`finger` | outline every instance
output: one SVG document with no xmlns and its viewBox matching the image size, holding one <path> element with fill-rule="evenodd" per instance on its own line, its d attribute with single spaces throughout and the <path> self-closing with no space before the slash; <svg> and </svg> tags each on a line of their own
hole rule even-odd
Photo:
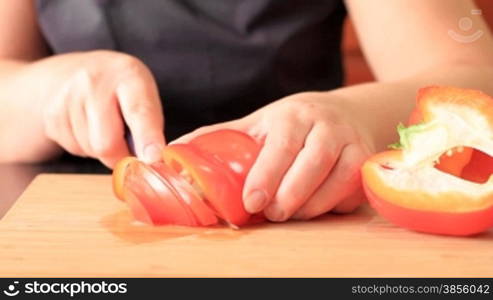
<svg viewBox="0 0 493 300">
<path fill-rule="evenodd" d="M 357 209 L 360 205 L 366 202 L 366 197 L 362 188 L 360 187 L 351 195 L 343 200 L 332 209 L 331 212 L 343 214 L 350 213 Z"/>
<path fill-rule="evenodd" d="M 336 162 L 343 145 L 338 141 L 337 134 L 332 131 L 327 125 L 319 123 L 315 125 L 306 138 L 305 145 L 284 177 L 273 200 L 264 211 L 266 217 L 272 221 L 286 221 L 297 210 L 305 203 L 325 179 Z"/>
<path fill-rule="evenodd" d="M 124 136 L 124 124 L 121 116 L 119 112 L 118 103 L 115 96 L 110 94 L 99 94 L 101 95 L 93 95 L 86 102 L 86 110 L 88 127 L 89 143 L 95 157 L 97 158 L 107 166 L 111 168 L 115 165 L 117 161 L 130 154 Z M 111 99 L 103 99 L 108 95 Z"/>
<path fill-rule="evenodd" d="M 296 219 L 309 219 L 318 216 L 331 210 L 344 199 L 355 192 L 361 186 L 360 179 L 360 168 L 362 164 L 367 157 L 367 153 L 363 151 L 360 145 L 356 144 L 348 144 L 342 151 L 340 156 L 336 164 L 325 181 L 313 195 L 292 217 Z"/>
<path fill-rule="evenodd" d="M 267 206 L 275 194 L 283 177 L 297 156 L 305 141 L 306 136 L 311 128 L 311 124 L 307 123 L 299 122 L 294 118 L 290 117 L 274 123 L 273 127 L 268 133 L 265 139 L 264 145 L 260 151 L 258 156 L 247 176 L 244 187 L 243 193 L 244 205 L 246 210 L 251 213 L 257 213 Z"/>
<path fill-rule="evenodd" d="M 71 98 L 69 101 L 69 114 L 70 122 L 72 130 L 72 134 L 80 147 L 84 153 L 85 156 L 93 156 L 91 147 L 89 142 L 89 138 L 87 120 L 85 105 L 84 100 L 86 96 L 82 94 L 79 93 L 75 94 L 71 94 Z"/>
<path fill-rule="evenodd" d="M 66 99 L 65 95 L 60 95 L 54 98 L 52 102 L 45 111 L 44 120 L 45 130 L 48 137 L 59 144 L 63 148 L 70 153 L 74 155 L 83 156 L 84 152 L 79 145 L 72 133 L 72 129 L 68 110 L 66 104 Z"/>
<path fill-rule="evenodd" d="M 156 85 L 151 75 L 142 77 L 132 78 L 132 80 L 126 80 L 118 85 L 117 90 L 117 95 L 123 117 L 129 128 L 135 144 L 135 149 L 138 157 L 148 163 L 150 163 L 161 160 L 161 152 L 165 144 L 164 133 L 164 121 L 162 109 Z"/>
</svg>

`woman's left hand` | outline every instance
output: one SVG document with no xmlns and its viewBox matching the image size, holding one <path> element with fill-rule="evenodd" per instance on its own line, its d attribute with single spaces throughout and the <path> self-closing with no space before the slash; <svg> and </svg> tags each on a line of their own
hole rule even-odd
<svg viewBox="0 0 493 300">
<path fill-rule="evenodd" d="M 352 116 L 351 109 L 344 105 L 343 99 L 334 98 L 329 92 L 306 92 L 292 95 L 272 103 L 243 118 L 197 129 L 173 142 L 185 142 L 198 135 L 223 128 L 240 130 L 257 139 L 263 146 L 246 179 L 243 191 L 243 199 L 246 210 L 252 214 L 263 210 L 266 217 L 272 221 L 284 221 L 288 219 L 309 219 L 331 211 L 344 213 L 354 211 L 365 199 L 361 192 L 360 171 L 361 164 L 375 151 L 370 132 Z"/>
</svg>

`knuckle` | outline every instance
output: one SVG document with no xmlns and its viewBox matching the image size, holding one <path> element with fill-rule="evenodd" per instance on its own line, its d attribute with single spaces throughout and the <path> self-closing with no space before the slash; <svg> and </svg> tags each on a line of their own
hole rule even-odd
<svg viewBox="0 0 493 300">
<path fill-rule="evenodd" d="M 102 74 L 97 70 L 93 68 L 88 64 L 86 64 L 77 68 L 72 74 L 68 76 L 62 87 L 55 96 L 61 98 L 62 98 L 66 101 L 72 101 L 76 99 L 81 99 L 92 98 L 87 96 L 93 93 L 95 89 L 96 84 L 101 81 Z"/>
<path fill-rule="evenodd" d="M 282 107 L 287 111 L 292 112 L 290 111 L 295 111 L 299 106 L 299 101 L 296 99 L 291 99 L 287 98 L 289 99 L 285 99 L 283 103 L 282 101 Z"/>
<path fill-rule="evenodd" d="M 142 72 L 144 65 L 141 60 L 133 56 L 126 54 L 118 54 L 117 56 L 112 59 L 112 63 L 115 68 L 124 75 L 133 75 Z"/>
<path fill-rule="evenodd" d="M 343 182 L 350 183 L 354 183 L 358 181 L 360 174 L 360 165 L 351 161 L 341 161 L 341 167 L 340 165 L 341 171 L 341 178 Z"/>
<path fill-rule="evenodd" d="M 319 120 L 320 119 L 319 116 L 320 113 L 315 109 L 303 107 L 304 108 L 300 108 L 298 114 L 297 112 L 297 117 L 298 119 L 306 122 L 310 122 L 312 124 Z"/>
<path fill-rule="evenodd" d="M 360 172 L 361 166 L 364 162 L 366 157 L 363 152 L 361 146 L 357 144 L 350 144 L 343 150 L 347 153 L 343 153 L 344 159 L 339 160 L 340 175 L 342 179 L 352 183 L 359 180 L 360 176 Z"/>
<path fill-rule="evenodd" d="M 278 115 L 282 115 L 286 118 L 293 118 L 293 119 L 297 117 L 299 111 L 298 110 L 300 102 L 297 99 L 287 98 L 278 103 L 277 108 L 277 109 L 271 111 L 270 117 L 275 120 L 280 116 Z"/>
<path fill-rule="evenodd" d="M 139 68 L 144 65 L 141 60 L 134 56 L 126 53 L 108 50 L 96 50 L 91 52 L 91 55 L 87 56 L 86 61 L 87 65 L 94 65 L 95 63 L 99 66 L 101 65 L 108 66 L 112 67 L 118 71 Z"/>
<path fill-rule="evenodd" d="M 302 118 L 313 117 L 314 113 L 318 112 L 317 111 L 316 108 L 316 104 L 312 102 L 300 102 L 297 109 L 298 111 L 298 113 Z"/>
<path fill-rule="evenodd" d="M 135 101 L 128 104 L 128 110 L 130 119 L 136 122 L 138 122 L 142 120 L 145 120 L 148 116 L 153 114 L 154 112 L 155 114 L 156 109 L 151 106 L 150 103 L 142 101 L 141 102 Z"/>
<path fill-rule="evenodd" d="M 113 140 L 114 139 L 101 139 L 103 140 L 93 143 L 92 142 L 92 147 L 93 153 L 96 157 L 101 158 L 105 158 L 113 156 L 115 152 L 115 144 Z"/>
<path fill-rule="evenodd" d="M 94 82 L 97 82 L 100 76 L 101 75 L 94 70 L 87 66 L 83 66 L 77 70 L 74 74 L 69 82 L 69 89 L 78 88 L 89 89 L 93 86 Z"/>
<path fill-rule="evenodd" d="M 302 93 L 286 98 L 284 104 L 284 109 L 295 114 L 299 118 L 313 118 L 314 114 L 318 114 L 319 109 L 316 107 L 318 106 L 317 102 L 312 100 L 316 98 L 316 93 L 312 92 L 305 92 L 307 93 Z"/>
<path fill-rule="evenodd" d="M 359 138 L 358 132 L 357 132 L 355 128 L 349 125 L 342 122 L 339 122 L 333 125 L 337 132 L 342 133 L 346 140 L 351 141 L 356 147 L 356 145 L 361 148 L 358 144 Z"/>
<path fill-rule="evenodd" d="M 307 163 L 308 164 L 315 167 L 326 167 L 332 163 L 335 158 L 335 152 L 330 146 L 324 145 L 317 145 L 319 146 L 314 146 L 314 148 L 310 151 L 312 152 Z"/>
<path fill-rule="evenodd" d="M 298 154 L 299 150 L 300 147 L 293 141 L 288 138 L 279 138 L 272 146 L 277 153 L 282 153 L 290 156 L 294 156 Z"/>
</svg>

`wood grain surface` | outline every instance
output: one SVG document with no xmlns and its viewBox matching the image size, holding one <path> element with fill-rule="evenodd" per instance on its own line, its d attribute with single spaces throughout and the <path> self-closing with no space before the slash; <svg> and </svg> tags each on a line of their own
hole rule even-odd
<svg viewBox="0 0 493 300">
<path fill-rule="evenodd" d="M 32 183 L 14 206 L 0 222 L 0 276 L 93 277 L 139 277 L 143 276 L 176 277 L 212 276 L 217 277 L 389 277 L 425 276 L 436 277 L 493 277 L 493 231 L 471 238 L 456 238 L 421 234 L 397 228 L 374 214 L 367 205 L 352 215 L 328 215 L 309 222 L 268 223 L 238 230 L 223 227 L 211 228 L 190 228 L 174 226 L 152 227 L 136 224 L 125 206 L 112 196 L 109 175 L 40 175 Z"/>
</svg>

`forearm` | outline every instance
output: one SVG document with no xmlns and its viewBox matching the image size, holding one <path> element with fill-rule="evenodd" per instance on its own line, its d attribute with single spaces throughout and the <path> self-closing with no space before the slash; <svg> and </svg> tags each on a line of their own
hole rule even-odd
<svg viewBox="0 0 493 300">
<path fill-rule="evenodd" d="M 0 111 L 0 162 L 33 162 L 42 161 L 51 158 L 60 152 L 60 148 L 45 136 L 41 113 L 42 111 L 42 101 L 45 96 L 44 90 L 48 88 L 49 84 L 49 68 L 42 72 L 43 68 L 39 68 L 37 63 L 32 63 L 10 60 L 0 60 L 0 107 L 3 107 Z"/>
<path fill-rule="evenodd" d="M 390 144 L 398 140 L 396 126 L 399 122 L 406 123 L 408 117 L 415 104 L 417 91 L 421 87 L 431 85 L 448 85 L 460 87 L 479 89 L 493 96 L 493 67 L 462 64 L 437 66 L 432 69 L 402 80 L 393 82 L 377 82 L 358 85 L 338 89 L 328 92 L 341 101 L 341 105 L 345 106 L 357 123 L 369 133 L 369 143 L 373 144 L 375 151 L 382 151 Z"/>
</svg>

